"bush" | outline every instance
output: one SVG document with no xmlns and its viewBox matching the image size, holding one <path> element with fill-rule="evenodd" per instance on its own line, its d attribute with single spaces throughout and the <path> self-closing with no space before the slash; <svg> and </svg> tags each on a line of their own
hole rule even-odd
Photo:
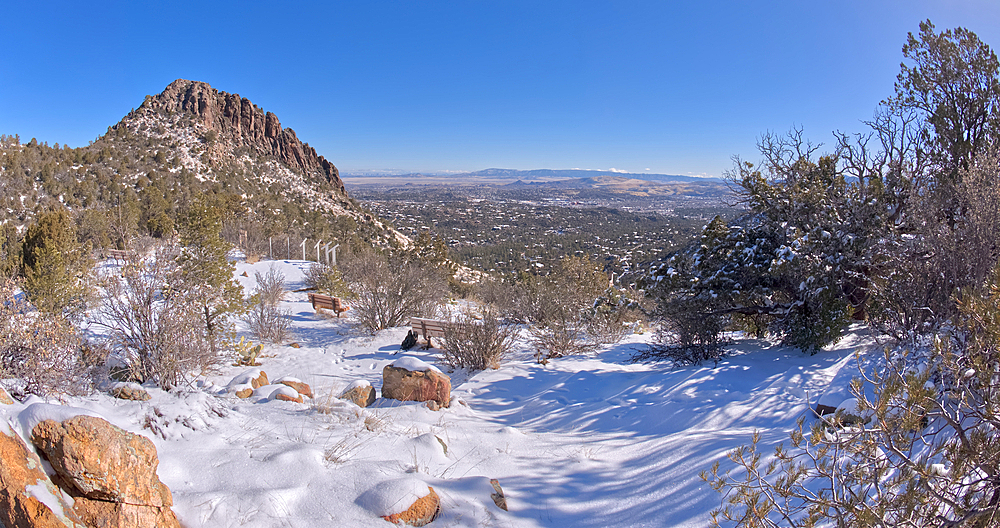
<svg viewBox="0 0 1000 528">
<path fill-rule="evenodd" d="M 373 334 L 380 330 L 406 324 L 411 317 L 433 317 L 448 292 L 447 281 L 437 269 L 424 266 L 414 262 L 404 262 L 386 257 L 371 249 L 346 257 L 342 266 L 344 278 L 351 291 L 352 307 L 355 318 L 365 329 Z"/>
<path fill-rule="evenodd" d="M 516 324 L 502 319 L 495 308 L 487 306 L 481 310 L 481 316 L 478 321 L 470 312 L 465 313 L 462 318 L 446 326 L 442 356 L 445 363 L 457 368 L 467 368 L 475 370 L 495 369 L 499 367 L 500 363 L 513 349 L 518 332 Z"/>
<path fill-rule="evenodd" d="M 661 324 L 655 332 L 653 343 L 646 349 L 633 356 L 632 361 L 641 361 L 657 359 L 666 359 L 678 366 L 696 365 L 706 361 L 716 362 L 724 356 L 724 346 L 726 342 L 722 334 L 728 323 L 728 316 L 707 314 L 704 306 L 694 299 L 676 299 L 671 303 L 662 303 L 656 312 Z"/>
<path fill-rule="evenodd" d="M 270 267 L 266 273 L 262 275 L 260 272 L 255 272 L 255 277 L 256 283 L 255 293 L 259 298 L 259 303 L 271 307 L 277 307 L 278 303 L 284 299 L 285 291 L 285 275 L 274 267 Z"/>
<path fill-rule="evenodd" d="M 285 293 L 284 284 L 284 274 L 272 267 L 266 274 L 254 273 L 257 284 L 254 292 L 249 301 L 249 310 L 243 317 L 249 328 L 258 338 L 274 343 L 281 343 L 287 338 L 289 325 L 286 312 L 279 308 L 278 304 L 283 298 Z"/>
<path fill-rule="evenodd" d="M 996 375 L 1000 352 L 1000 268 L 986 289 L 966 296 L 958 305 L 959 315 L 954 322 L 955 334 L 939 337 L 928 358 L 885 352 L 884 366 L 871 376 L 863 371 L 851 386 L 862 421 L 841 414 L 819 420 L 807 431 L 802 420 L 791 434 L 791 447 L 778 446 L 773 460 L 765 465 L 758 444 L 760 436 L 755 434 L 750 444 L 733 450 L 728 456 L 736 471 L 722 471 L 718 462 L 702 477 L 725 496 L 723 507 L 713 513 L 713 524 L 732 523 L 736 526 L 830 526 L 981 527 L 996 526 L 1000 518 L 1000 480 L 996 479 L 1000 460 L 1000 419 L 995 408 L 1000 399 L 1000 377 Z"/>
<path fill-rule="evenodd" d="M 15 297 L 16 284 L 9 279 L 0 283 L 0 299 L 5 299 L 0 305 L 0 378 L 13 395 L 35 394 L 40 396 L 61 395 L 74 395 L 86 393 L 91 385 L 88 376 L 90 368 L 82 356 L 82 342 L 75 327 L 59 314 L 31 311 L 26 304 Z"/>
<path fill-rule="evenodd" d="M 349 289 L 343 278 L 342 274 L 339 268 L 320 263 L 312 263 L 305 273 L 304 282 L 307 287 L 315 290 L 320 293 L 336 297 L 349 297 L 350 293 Z"/>
<path fill-rule="evenodd" d="M 109 350 L 124 363 L 129 378 L 138 382 L 153 381 L 163 388 L 170 389 L 185 381 L 191 373 L 208 369 L 217 364 L 220 356 L 212 350 L 207 333 L 197 330 L 204 328 L 203 305 L 196 293 L 186 289 L 180 277 L 182 273 L 173 257 L 175 252 L 168 248 L 160 248 L 152 259 L 142 261 L 133 255 L 121 271 L 121 276 L 112 275 L 104 279 L 104 298 L 102 307 L 94 323 L 107 329 L 106 339 Z"/>
</svg>

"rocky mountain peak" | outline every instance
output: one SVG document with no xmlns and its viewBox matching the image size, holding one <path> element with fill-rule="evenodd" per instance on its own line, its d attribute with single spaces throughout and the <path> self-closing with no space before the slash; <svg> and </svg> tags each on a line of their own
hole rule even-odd
<svg viewBox="0 0 1000 528">
<path fill-rule="evenodd" d="M 219 140 L 233 147 L 245 147 L 257 153 L 277 160 L 294 170 L 309 174 L 317 174 L 346 196 L 344 185 L 334 164 L 317 154 L 315 149 L 301 142 L 291 128 L 283 128 L 275 115 L 262 109 L 239 95 L 220 91 L 203 82 L 178 79 L 167 86 L 163 92 L 155 96 L 148 96 L 144 102 L 130 117 L 151 114 L 164 114 L 187 113 L 208 131 L 215 132 Z"/>
</svg>

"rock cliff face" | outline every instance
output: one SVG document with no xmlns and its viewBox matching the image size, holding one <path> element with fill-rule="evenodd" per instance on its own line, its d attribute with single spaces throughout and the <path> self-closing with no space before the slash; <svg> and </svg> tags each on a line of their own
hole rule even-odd
<svg viewBox="0 0 1000 528">
<path fill-rule="evenodd" d="M 217 134 L 218 138 L 236 147 L 247 147 L 261 154 L 275 158 L 294 170 L 307 173 L 318 172 L 333 186 L 346 195 L 338 170 L 331 162 L 316 153 L 315 149 L 301 142 L 292 129 L 282 127 L 278 119 L 273 113 L 265 111 L 239 95 L 219 91 L 204 82 L 179 79 L 171 83 L 160 95 L 148 97 L 134 114 L 184 112 L 192 114 L 201 125 Z"/>
</svg>

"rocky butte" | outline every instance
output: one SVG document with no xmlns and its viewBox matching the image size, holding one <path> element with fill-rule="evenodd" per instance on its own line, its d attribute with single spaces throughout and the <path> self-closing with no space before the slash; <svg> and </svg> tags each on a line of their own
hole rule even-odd
<svg viewBox="0 0 1000 528">
<path fill-rule="evenodd" d="M 186 113 L 193 115 L 200 124 L 210 131 L 215 132 L 220 141 L 236 148 L 243 147 L 257 153 L 279 160 L 290 168 L 309 174 L 317 174 L 329 184 L 346 195 L 346 191 L 337 168 L 307 144 L 302 143 L 291 128 L 283 128 L 275 115 L 262 109 L 239 95 L 220 91 L 203 82 L 178 79 L 167 86 L 163 92 L 155 96 L 147 96 L 143 104 L 115 127 L 122 126 L 128 119 L 150 114 L 163 114 Z"/>
</svg>

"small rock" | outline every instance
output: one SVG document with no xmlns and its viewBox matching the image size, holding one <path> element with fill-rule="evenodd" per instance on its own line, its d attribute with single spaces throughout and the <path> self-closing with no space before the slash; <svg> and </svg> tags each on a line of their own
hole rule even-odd
<svg viewBox="0 0 1000 528">
<path fill-rule="evenodd" d="M 433 411 L 437 411 L 441 409 L 440 405 L 437 401 L 433 400 L 428 400 L 426 403 L 427 408 Z"/>
<path fill-rule="evenodd" d="M 250 397 L 253 393 L 253 388 L 248 387 L 241 390 L 237 390 L 235 393 L 238 398 L 245 399 Z"/>
<path fill-rule="evenodd" d="M 382 517 L 390 523 L 397 524 L 402 523 L 411 526 L 417 527 L 424 526 L 431 522 L 436 518 L 440 511 L 440 498 L 432 487 L 428 486 L 429 494 L 416 500 L 406 511 Z"/>
<path fill-rule="evenodd" d="M 301 395 L 306 397 L 313 398 L 313 393 L 309 385 L 293 378 L 283 378 L 276 381 L 277 383 L 283 384 L 296 390 Z"/>
<path fill-rule="evenodd" d="M 288 345 L 289 346 L 296 349 L 300 348 L 300 344 L 296 342 L 294 342 Z"/>
<path fill-rule="evenodd" d="M 254 368 L 247 370 L 233 378 L 227 387 L 230 391 L 243 389 L 243 385 L 249 384 L 253 390 L 269 384 L 268 378 L 266 374 L 263 370 Z"/>
<path fill-rule="evenodd" d="M 495 504 L 501 509 L 505 511 L 508 511 L 506 500 L 504 493 L 499 483 L 498 479 L 490 479 L 490 483 L 494 489 L 496 491 L 490 495 Z"/>
<path fill-rule="evenodd" d="M 0 388 L 0 404 L 11 405 L 15 403 L 13 399 L 5 389 Z"/>
<path fill-rule="evenodd" d="M 297 397 L 292 397 L 286 394 L 282 393 L 276 394 L 274 399 L 277 400 L 293 402 L 299 403 L 303 403 L 303 399 L 301 395 Z"/>
<path fill-rule="evenodd" d="M 249 272 L 245 271 L 241 273 L 241 276 L 246 277 L 248 277 L 248 273 Z"/>
<path fill-rule="evenodd" d="M 120 385 L 113 388 L 109 391 L 110 395 L 116 398 L 120 399 L 138 401 L 146 401 L 152 399 L 148 392 L 141 388 L 128 385 Z"/>
<path fill-rule="evenodd" d="M 340 399 L 351 401 L 360 407 L 367 407 L 376 401 L 376 393 L 374 388 L 368 383 L 362 380 L 360 380 L 351 384 L 340 397 Z"/>
</svg>

